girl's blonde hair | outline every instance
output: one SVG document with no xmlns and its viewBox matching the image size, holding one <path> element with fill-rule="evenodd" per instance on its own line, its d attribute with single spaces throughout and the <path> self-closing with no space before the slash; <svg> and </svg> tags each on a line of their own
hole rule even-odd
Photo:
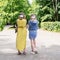
<svg viewBox="0 0 60 60">
<path fill-rule="evenodd" d="M 35 16 L 35 20 L 36 18 L 36 14 L 32 14 L 31 13 L 30 19 L 33 19 L 31 17 L 34 16 Z"/>
</svg>

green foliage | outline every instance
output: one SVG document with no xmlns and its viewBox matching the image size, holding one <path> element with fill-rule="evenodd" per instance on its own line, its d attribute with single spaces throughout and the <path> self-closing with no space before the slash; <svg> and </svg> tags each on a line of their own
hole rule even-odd
<svg viewBox="0 0 60 60">
<path fill-rule="evenodd" d="M 60 4 L 60 2 L 57 0 L 36 0 L 37 4 L 39 4 L 38 19 L 41 21 L 58 21 L 60 14 L 58 17 L 58 13 L 60 13 L 60 8 L 59 10 Z M 60 20 L 59 19 L 59 21 L 60 21 Z"/>
<path fill-rule="evenodd" d="M 58 19 L 60 22 L 60 1 L 58 4 Z"/>
<path fill-rule="evenodd" d="M 21 13 L 19 12 L 24 12 L 27 16 L 28 14 L 28 9 L 29 7 L 28 0 L 8 0 L 7 7 L 6 6 L 4 10 L 7 14 L 8 12 L 8 19 L 10 23 L 11 24 L 15 24 L 19 14 Z"/>
<path fill-rule="evenodd" d="M 36 2 L 37 1 L 33 0 L 32 4 L 30 6 L 30 14 L 34 13 L 35 14 L 37 15 L 39 8 L 38 10 L 39 6 L 40 5 L 36 4 Z"/>
<path fill-rule="evenodd" d="M 60 22 L 41 22 L 41 28 L 45 30 L 51 31 L 60 32 Z"/>
<path fill-rule="evenodd" d="M 60 3 L 58 3 L 58 14 L 60 14 Z"/>
<path fill-rule="evenodd" d="M 55 19 L 56 16 L 60 22 L 60 18 L 58 18 L 57 15 L 60 17 L 60 2 L 57 3 L 59 4 L 55 4 L 55 7 L 54 4 L 55 3 L 51 1 L 57 1 L 55 0 L 33 0 L 32 4 L 30 5 L 28 1 L 29 0 L 0 0 L 0 30 L 2 30 L 4 26 L 8 23 L 9 24 L 13 24 L 14 25 L 15 24 L 19 14 L 21 13 L 19 12 L 24 12 L 26 14 L 27 20 L 29 20 L 29 16 L 33 13 L 37 15 L 37 17 L 40 22 L 51 21 L 56 21 L 56 17 Z M 57 11 L 55 8 L 58 7 L 58 11 L 58 15 L 57 13 L 56 15 Z M 53 5 L 54 7 L 53 9 Z"/>
<path fill-rule="evenodd" d="M 23 12 L 27 15 L 25 16 L 28 16 L 29 12 L 28 10 L 30 5 L 29 6 L 28 0 L 0 0 L 0 30 L 4 29 L 2 27 L 6 26 L 4 25 L 8 23 L 9 24 L 15 24 L 19 14 L 21 13 L 19 12 Z"/>
<path fill-rule="evenodd" d="M 46 15 L 41 17 L 42 22 L 45 21 L 51 21 L 52 19 L 52 15 L 50 14 L 46 14 Z"/>
<path fill-rule="evenodd" d="M 0 30 L 3 30 L 4 26 L 6 22 L 6 18 L 5 18 L 7 14 L 4 12 L 4 9 L 7 5 L 7 0 L 6 1 L 4 0 L 0 0 Z"/>
<path fill-rule="evenodd" d="M 39 6 L 38 18 L 40 21 L 51 21 L 54 14 L 54 10 L 52 9 L 50 5 L 51 5 L 51 1 L 49 0 L 44 0 L 46 1 L 42 0 L 36 0 L 40 7 Z"/>
</svg>

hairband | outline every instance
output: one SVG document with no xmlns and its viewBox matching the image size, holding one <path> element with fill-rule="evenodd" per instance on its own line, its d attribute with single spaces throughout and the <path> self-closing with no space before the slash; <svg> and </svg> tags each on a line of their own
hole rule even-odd
<svg viewBox="0 0 60 60">
<path fill-rule="evenodd" d="M 20 15 L 20 17 L 23 17 L 23 15 Z"/>
</svg>

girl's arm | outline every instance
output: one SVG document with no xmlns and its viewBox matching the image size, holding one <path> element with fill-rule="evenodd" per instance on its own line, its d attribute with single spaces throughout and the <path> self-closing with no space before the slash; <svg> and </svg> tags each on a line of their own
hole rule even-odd
<svg viewBox="0 0 60 60">
<path fill-rule="evenodd" d="M 39 30 L 39 21 L 37 22 L 38 26 L 37 26 Z"/>
</svg>

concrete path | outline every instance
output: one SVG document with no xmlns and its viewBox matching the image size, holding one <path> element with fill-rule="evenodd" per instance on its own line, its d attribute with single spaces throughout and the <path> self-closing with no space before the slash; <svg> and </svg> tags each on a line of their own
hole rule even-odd
<svg viewBox="0 0 60 60">
<path fill-rule="evenodd" d="M 38 34 L 36 39 L 37 45 L 37 47 L 39 54 L 35 55 L 31 54 L 30 41 L 28 37 L 28 30 L 27 33 L 27 48 L 26 49 L 27 53 L 26 57 L 25 55 L 20 55 L 22 56 L 19 55 L 18 57 L 17 52 L 15 44 L 16 46 L 16 34 L 13 28 L 12 30 L 8 28 L 11 26 L 6 26 L 4 30 L 1 32 L 0 33 L 0 60 L 60 60 L 60 33 L 52 32 L 44 31 L 40 29 L 38 30 Z"/>
</svg>

